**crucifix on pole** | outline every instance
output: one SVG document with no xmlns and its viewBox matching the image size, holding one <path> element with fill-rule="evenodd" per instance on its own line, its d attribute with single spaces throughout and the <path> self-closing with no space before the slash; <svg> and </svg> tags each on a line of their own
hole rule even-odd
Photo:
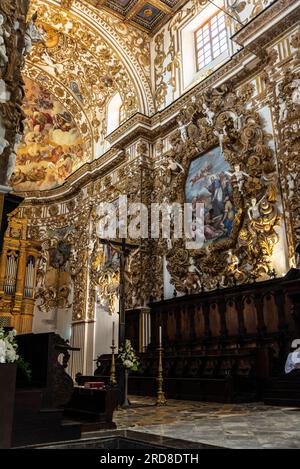
<svg viewBox="0 0 300 469">
<path fill-rule="evenodd" d="M 119 253 L 120 257 L 120 267 L 119 300 L 119 344 L 125 341 L 125 275 L 126 257 L 130 255 L 131 251 L 140 249 L 140 245 L 129 243 L 127 243 L 125 238 L 121 238 L 120 240 L 109 240 L 100 238 L 99 240 L 101 244 L 109 245 L 113 250 Z"/>
<path fill-rule="evenodd" d="M 135 244 L 127 243 L 125 238 L 121 238 L 120 240 L 111 240 L 107 239 L 99 238 L 101 244 L 110 246 L 113 250 L 119 253 L 120 257 L 120 265 L 119 300 L 119 345 L 125 342 L 125 322 L 126 318 L 125 305 L 126 301 L 125 290 L 125 285 L 126 277 L 125 273 L 126 261 L 126 257 L 128 257 L 132 251 L 139 251 L 141 246 Z M 120 390 L 121 397 L 121 401 L 123 404 L 124 388 L 124 384 L 125 386 L 123 372 L 119 378 L 118 383 Z"/>
</svg>

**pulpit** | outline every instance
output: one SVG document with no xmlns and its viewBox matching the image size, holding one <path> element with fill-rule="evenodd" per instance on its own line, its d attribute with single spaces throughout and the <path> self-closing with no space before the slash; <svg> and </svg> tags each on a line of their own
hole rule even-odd
<svg viewBox="0 0 300 469">
<path fill-rule="evenodd" d="M 17 386 L 15 398 L 14 417 L 12 439 L 12 446 L 20 446 L 45 442 L 78 439 L 81 435 L 81 425 L 77 422 L 66 421 L 63 414 L 64 408 L 70 400 L 73 392 L 73 382 L 70 376 L 65 371 L 70 356 L 69 352 L 79 350 L 69 346 L 68 342 L 55 333 L 32 334 L 17 335 L 18 349 L 20 354 L 29 365 L 32 372 L 32 377 L 30 381 L 26 380 L 22 377 L 17 378 Z"/>
<path fill-rule="evenodd" d="M 32 378 L 29 386 L 43 390 L 42 402 L 44 407 L 62 407 L 68 403 L 72 395 L 73 389 L 73 379 L 65 372 L 70 355 L 68 351 L 77 351 L 80 349 L 72 347 L 63 339 L 59 335 L 52 332 L 53 333 L 27 334 L 17 336 L 18 348 L 20 354 L 30 365 L 32 372 Z M 27 385 L 23 381 L 16 384 L 23 387 Z"/>
</svg>

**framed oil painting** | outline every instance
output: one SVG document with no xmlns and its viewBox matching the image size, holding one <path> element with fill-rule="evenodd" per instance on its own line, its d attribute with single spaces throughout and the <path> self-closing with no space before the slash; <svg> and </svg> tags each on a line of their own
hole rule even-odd
<svg viewBox="0 0 300 469">
<path fill-rule="evenodd" d="M 231 169 L 229 164 L 221 153 L 220 147 L 215 147 L 194 159 L 190 164 L 185 184 L 185 202 L 192 203 L 195 209 L 197 203 L 204 203 L 204 247 L 216 242 L 222 241 L 228 239 L 231 234 L 236 211 L 233 195 L 233 188 L 231 182 Z"/>
</svg>

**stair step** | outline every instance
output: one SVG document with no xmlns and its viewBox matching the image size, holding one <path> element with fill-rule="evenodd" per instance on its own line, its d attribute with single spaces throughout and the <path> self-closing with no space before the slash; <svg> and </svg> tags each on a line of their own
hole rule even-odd
<svg viewBox="0 0 300 469">
<path fill-rule="evenodd" d="M 264 402 L 265 405 L 280 406 L 285 407 L 283 406 L 292 407 L 300 407 L 300 398 L 296 399 L 280 398 L 264 398 L 263 402 Z"/>
<path fill-rule="evenodd" d="M 21 446 L 44 443 L 49 443 L 61 441 L 65 441 L 79 439 L 81 438 L 81 425 L 77 423 L 72 423 L 74 424 L 60 425 L 55 429 L 44 428 L 25 433 L 20 431 L 18 434 L 14 434 L 12 446 L 14 447 Z"/>
</svg>

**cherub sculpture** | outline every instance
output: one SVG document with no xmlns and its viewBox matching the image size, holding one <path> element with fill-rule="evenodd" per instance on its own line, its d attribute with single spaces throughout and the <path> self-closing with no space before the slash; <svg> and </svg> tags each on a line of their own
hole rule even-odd
<svg viewBox="0 0 300 469">
<path fill-rule="evenodd" d="M 45 51 L 43 55 L 42 54 L 42 58 L 47 65 L 50 72 L 51 73 L 55 74 L 53 75 L 58 75 L 64 72 L 64 65 L 60 63 L 57 63 L 53 62 L 53 61 L 47 52 Z"/>
<path fill-rule="evenodd" d="M 278 122 L 280 123 L 286 120 L 288 112 L 287 110 L 287 106 L 285 100 L 282 98 L 284 97 L 279 97 L 278 101 L 279 103 L 279 115 Z"/>
<path fill-rule="evenodd" d="M 11 152 L 9 157 L 7 171 L 7 176 L 6 174 L 7 181 L 9 181 L 14 171 L 16 159 L 16 154 L 13 150 L 13 152 Z"/>
<path fill-rule="evenodd" d="M 260 210 L 260 205 L 265 198 L 265 194 L 258 202 L 254 196 L 251 200 L 251 204 L 249 208 L 248 209 L 248 216 L 250 220 L 254 220 L 254 221 L 258 220 L 261 215 Z"/>
<path fill-rule="evenodd" d="M 42 28 L 41 31 L 36 25 L 37 16 L 38 16 L 36 11 L 32 16 L 29 22 L 27 23 L 24 38 L 25 46 L 23 50 L 23 55 L 25 56 L 31 52 L 32 48 L 32 44 L 40 42 L 45 44 L 45 32 Z"/>
<path fill-rule="evenodd" d="M 233 280 L 237 281 L 242 279 L 243 278 L 243 274 L 239 269 L 239 263 L 240 263 L 239 259 L 237 255 L 233 253 L 232 249 L 229 249 L 227 253 L 226 262 L 227 264 L 225 272 L 221 280 L 221 285 L 225 286 L 225 285 L 231 278 L 231 282 Z"/>
<path fill-rule="evenodd" d="M 213 120 L 215 113 L 212 111 L 210 109 L 205 102 L 204 102 L 202 106 L 203 108 L 203 112 L 206 116 L 207 123 L 211 126 L 213 126 Z"/>
<path fill-rule="evenodd" d="M 241 170 L 240 164 L 235 164 L 234 167 L 234 172 L 231 172 L 233 173 L 227 171 L 224 173 L 228 175 L 232 178 L 235 178 L 236 181 L 238 186 L 238 189 L 241 193 L 242 191 L 244 182 L 244 178 L 249 176 L 248 174 Z"/>
<path fill-rule="evenodd" d="M 167 175 L 167 184 L 170 184 L 172 179 L 173 175 L 177 173 L 184 172 L 184 169 L 180 163 L 179 163 L 170 156 L 166 156 L 166 160 L 162 162 L 159 167 L 165 171 Z"/>
<path fill-rule="evenodd" d="M 219 143 L 221 155 L 223 155 L 224 145 L 224 139 L 227 134 L 226 130 L 226 126 L 225 125 L 221 131 L 216 130 L 215 129 L 213 133 L 218 137 L 219 141 Z"/>
<path fill-rule="evenodd" d="M 7 90 L 6 84 L 4 80 L 0 79 L 0 103 L 4 103 L 10 100 L 11 93 Z"/>
<path fill-rule="evenodd" d="M 180 130 L 181 136 L 183 141 L 186 141 L 187 139 L 187 134 L 186 125 L 181 121 L 183 120 L 177 119 L 177 121 L 179 125 L 178 129 Z"/>
<path fill-rule="evenodd" d="M 292 96 L 291 96 L 293 104 L 300 105 L 300 79 L 297 78 L 292 81 L 291 86 L 293 89 Z"/>
<path fill-rule="evenodd" d="M 1 66 L 1 62 L 5 64 L 8 62 L 8 58 L 7 56 L 5 43 L 4 39 L 5 35 L 7 37 L 9 36 L 9 32 L 8 34 L 3 27 L 4 19 L 3 15 L 0 14 L 0 64 Z"/>
<path fill-rule="evenodd" d="M 9 142 L 3 137 L 0 134 L 0 155 L 1 155 L 6 147 L 9 146 Z"/>
<path fill-rule="evenodd" d="M 201 288 L 201 283 L 200 281 L 201 273 L 200 271 L 195 264 L 193 257 L 189 257 L 189 262 L 188 273 L 184 283 L 189 293 L 197 289 L 197 287 Z"/>
</svg>

